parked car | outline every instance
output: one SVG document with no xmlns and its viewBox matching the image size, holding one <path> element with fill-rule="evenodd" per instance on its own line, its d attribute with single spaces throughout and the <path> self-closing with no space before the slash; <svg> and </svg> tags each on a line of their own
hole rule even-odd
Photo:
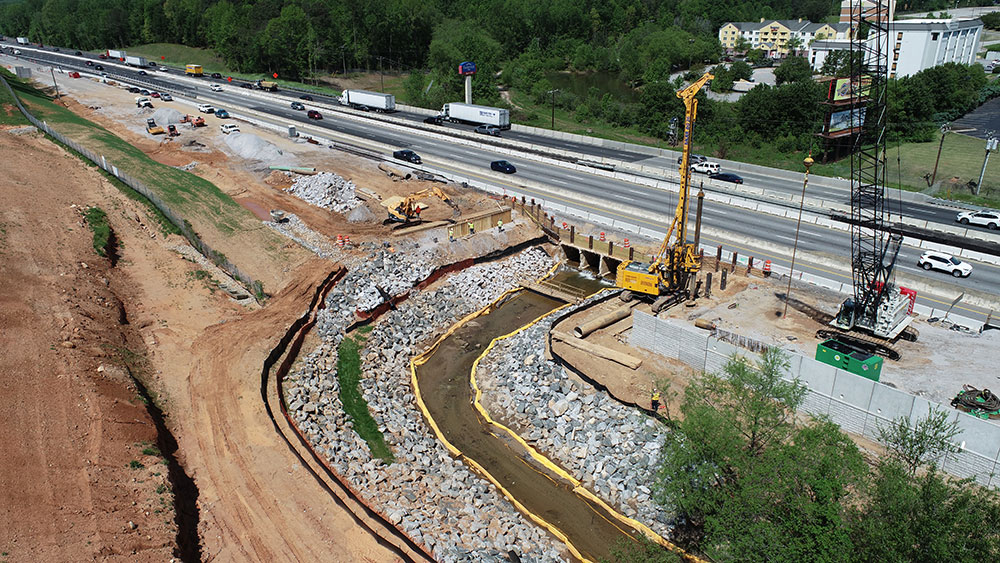
<svg viewBox="0 0 1000 563">
<path fill-rule="evenodd" d="M 222 75 L 220 73 L 216 72 L 215 72 L 211 74 L 211 77 L 214 78 L 218 79 L 222 78 Z"/>
<path fill-rule="evenodd" d="M 150 93 L 150 97 L 157 98 L 161 98 L 161 94 L 155 91 L 154 91 Z"/>
<path fill-rule="evenodd" d="M 199 112 L 206 113 L 214 113 L 215 109 L 212 105 L 208 104 L 200 104 L 198 107 Z"/>
<path fill-rule="evenodd" d="M 397 159 L 406 161 L 415 164 L 421 164 L 421 160 L 420 156 L 411 150 L 398 150 L 393 153 L 393 157 Z"/>
<path fill-rule="evenodd" d="M 476 133 L 500 137 L 500 131 L 497 127 L 490 125 L 478 125 L 474 130 L 475 134 Z"/>
<path fill-rule="evenodd" d="M 734 183 L 737 184 L 743 184 L 743 178 L 735 174 L 731 173 L 712 173 L 714 174 L 709 174 L 709 178 L 714 180 Z"/>
<path fill-rule="evenodd" d="M 151 92 L 145 89 L 140 89 L 140 94 L 144 96 L 149 96 Z"/>
<path fill-rule="evenodd" d="M 128 90 L 131 93 L 140 93 L 140 89 L 137 87 L 129 87 Z"/>
<path fill-rule="evenodd" d="M 212 84 L 210 88 L 211 91 L 216 92 L 222 92 L 223 90 L 222 86 L 217 84 Z"/>
<path fill-rule="evenodd" d="M 428 116 L 423 121 L 424 123 L 438 125 L 442 125 L 444 120 L 441 116 Z"/>
<path fill-rule="evenodd" d="M 104 69 L 105 68 L 101 65 L 99 64 L 94 66 L 95 70 L 99 71 L 103 71 Z"/>
<path fill-rule="evenodd" d="M 228 119 L 230 116 L 227 110 L 223 109 L 219 108 L 221 109 L 216 109 L 215 114 L 216 117 L 224 119 Z"/>
<path fill-rule="evenodd" d="M 235 132 L 239 132 L 240 130 L 238 125 L 234 123 L 229 123 L 221 125 L 221 131 L 225 134 L 229 134 Z"/>
<path fill-rule="evenodd" d="M 919 258 L 917 264 L 925 270 L 935 269 L 951 273 L 954 277 L 968 277 L 972 272 L 972 266 L 966 262 L 946 253 L 934 251 L 926 251 Z"/>
<path fill-rule="evenodd" d="M 691 165 L 699 163 L 708 161 L 708 157 L 702 155 L 694 154 L 689 155 L 689 164 Z M 677 163 L 679 166 L 682 162 L 683 156 L 679 156 L 677 159 Z"/>
<path fill-rule="evenodd" d="M 168 102 L 172 101 L 172 96 L 168 93 L 164 93 L 160 95 L 161 102 L 162 101 Z"/>
<path fill-rule="evenodd" d="M 500 160 L 496 161 L 492 161 L 490 166 L 492 170 L 508 174 L 512 174 L 516 172 L 516 167 L 507 161 L 505 160 Z"/>
<path fill-rule="evenodd" d="M 978 225 L 985 226 L 992 230 L 996 230 L 1000 225 L 1000 212 L 992 211 L 983 211 L 973 212 L 962 212 L 957 215 L 956 220 L 960 223 L 966 225 Z"/>
<path fill-rule="evenodd" d="M 148 73 L 144 70 L 140 70 L 139 69 L 138 74 L 144 76 L 148 75 Z"/>
<path fill-rule="evenodd" d="M 321 120 L 323 118 L 322 117 L 321 113 L 315 110 L 309 110 L 307 113 L 307 117 L 311 119 Z"/>
<path fill-rule="evenodd" d="M 313 97 L 310 95 L 302 95 L 298 98 L 300 99 L 308 101 L 314 101 Z"/>
<path fill-rule="evenodd" d="M 708 174 L 716 174 L 721 172 L 721 167 L 718 163 L 710 162 L 700 162 L 691 166 L 691 171 L 699 173 Z"/>
<path fill-rule="evenodd" d="M 298 102 L 291 102 L 290 107 L 294 110 L 305 110 L 305 106 L 302 103 Z"/>
</svg>

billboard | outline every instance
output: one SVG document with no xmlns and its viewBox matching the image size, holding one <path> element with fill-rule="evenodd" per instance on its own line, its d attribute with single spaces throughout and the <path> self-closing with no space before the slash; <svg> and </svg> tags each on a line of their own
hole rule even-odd
<svg viewBox="0 0 1000 563">
<path fill-rule="evenodd" d="M 459 64 L 458 71 L 459 75 L 471 75 L 475 74 L 477 70 L 475 62 L 463 62 Z"/>
<path fill-rule="evenodd" d="M 833 81 L 831 87 L 830 98 L 833 102 L 847 100 L 857 96 L 864 97 L 869 95 L 871 81 L 868 77 L 861 79 L 861 85 L 860 92 L 857 92 L 856 83 L 849 78 L 839 78 Z"/>
<path fill-rule="evenodd" d="M 861 108 L 851 109 L 834 112 L 830 115 L 829 124 L 827 130 L 827 134 L 831 134 L 842 131 L 858 128 L 862 126 L 865 118 L 866 108 L 862 107 Z"/>
</svg>

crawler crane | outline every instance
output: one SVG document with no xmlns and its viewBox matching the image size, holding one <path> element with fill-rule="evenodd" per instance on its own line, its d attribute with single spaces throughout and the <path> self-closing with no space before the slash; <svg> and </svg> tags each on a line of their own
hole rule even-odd
<svg viewBox="0 0 1000 563">
<path fill-rule="evenodd" d="M 687 212 L 691 171 L 689 160 L 692 147 L 693 129 L 697 111 L 696 93 L 714 76 L 707 73 L 690 85 L 676 93 L 685 105 L 685 120 L 680 171 L 679 196 L 674 218 L 668 231 L 651 263 L 624 260 L 617 270 L 616 285 L 624 290 L 621 295 L 622 301 L 629 301 L 637 295 L 654 299 L 652 312 L 656 313 L 669 304 L 678 302 L 689 294 L 688 284 L 692 274 L 696 273 L 700 267 L 695 244 L 687 242 Z M 676 231 L 676 240 L 671 237 Z"/>
</svg>

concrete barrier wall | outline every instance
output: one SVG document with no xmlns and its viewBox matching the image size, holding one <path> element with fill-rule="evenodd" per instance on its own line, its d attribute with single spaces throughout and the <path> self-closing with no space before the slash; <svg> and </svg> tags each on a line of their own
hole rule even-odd
<svg viewBox="0 0 1000 563">
<path fill-rule="evenodd" d="M 961 478 L 971 477 L 984 486 L 1000 487 L 1000 476 L 993 475 L 1000 469 L 1000 425 L 892 388 L 831 366 L 794 352 L 790 352 L 790 367 L 784 377 L 789 380 L 799 380 L 808 390 L 801 410 L 815 416 L 827 416 L 845 430 L 877 441 L 879 430 L 894 419 L 905 418 L 913 424 L 927 416 L 929 407 L 951 413 L 949 419 L 957 422 L 962 432 L 954 439 L 961 452 L 938 463 L 944 471 Z M 640 311 L 634 311 L 630 344 L 670 358 L 680 360 L 698 371 L 720 374 L 726 362 L 733 354 L 756 359 L 756 354 L 710 336 L 710 332 L 694 328 L 674 319 L 662 319 Z"/>
</svg>

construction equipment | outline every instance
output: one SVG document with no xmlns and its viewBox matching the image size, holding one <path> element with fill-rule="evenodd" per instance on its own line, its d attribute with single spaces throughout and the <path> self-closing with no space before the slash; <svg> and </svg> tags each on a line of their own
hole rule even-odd
<svg viewBox="0 0 1000 563">
<path fill-rule="evenodd" d="M 409 195 L 405 197 L 395 196 L 385 199 L 380 203 L 388 210 L 388 222 L 409 223 L 419 221 L 421 212 L 429 206 L 418 201 L 428 197 L 435 196 L 454 209 L 455 215 L 459 214 L 458 207 L 443 191 L 436 187 L 432 187 Z"/>
<path fill-rule="evenodd" d="M 157 124 L 153 118 L 148 118 L 146 124 L 146 129 L 148 133 L 155 135 L 162 134 L 165 132 L 163 128 Z"/>
<path fill-rule="evenodd" d="M 696 245 L 687 242 L 687 212 L 691 171 L 689 162 L 691 157 L 693 129 L 697 111 L 697 100 L 695 96 L 708 81 L 715 77 L 706 72 L 702 77 L 687 87 L 677 92 L 677 96 L 683 100 L 685 107 L 685 124 L 682 155 L 680 163 L 680 177 L 678 203 L 673 221 L 657 252 L 649 264 L 627 260 L 622 262 L 617 270 L 616 285 L 624 290 L 621 295 L 621 300 L 627 302 L 637 295 L 654 298 L 653 312 L 656 313 L 669 304 L 678 302 L 689 294 L 688 285 L 690 277 L 700 269 Z M 677 238 L 671 239 L 675 232 Z"/>
<path fill-rule="evenodd" d="M 852 154 L 851 203 L 851 220 L 853 297 L 845 300 L 831 325 L 845 331 L 859 330 L 887 340 L 894 340 L 906 329 L 913 318 L 908 314 L 909 298 L 901 293 L 894 283 L 894 269 L 903 236 L 885 230 L 886 184 L 886 137 L 889 58 L 892 53 L 891 0 L 873 0 L 869 2 L 852 2 L 851 12 L 852 30 L 867 29 L 867 34 L 854 33 L 851 40 L 850 79 L 852 86 L 851 124 L 860 129 L 855 136 Z"/>
<path fill-rule="evenodd" d="M 206 123 L 204 118 L 200 116 L 198 116 L 191 119 L 192 128 L 193 127 L 201 127 L 206 126 Z"/>
<path fill-rule="evenodd" d="M 172 137 L 181 135 L 173 124 L 169 124 L 167 128 L 168 132 L 168 135 Z"/>
</svg>

